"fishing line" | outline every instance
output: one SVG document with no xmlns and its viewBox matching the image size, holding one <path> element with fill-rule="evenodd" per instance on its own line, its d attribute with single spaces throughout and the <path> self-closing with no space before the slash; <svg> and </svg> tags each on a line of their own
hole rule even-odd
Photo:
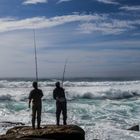
<svg viewBox="0 0 140 140">
<path fill-rule="evenodd" d="M 38 61 L 37 56 L 37 52 L 36 39 L 36 34 L 35 29 L 33 29 L 33 33 L 34 47 L 34 52 L 35 66 L 35 80 L 38 84 L 38 62 L 37 59 Z M 29 120 L 33 120 L 31 118 L 32 114 L 30 110 L 29 111 Z"/>
<path fill-rule="evenodd" d="M 37 54 L 36 41 L 36 34 L 35 29 L 33 29 L 34 37 L 34 50 L 35 64 L 35 72 L 36 78 L 36 82 L 38 82 L 38 67 Z"/>
<path fill-rule="evenodd" d="M 65 78 L 66 67 L 68 62 L 68 59 L 66 59 L 65 62 L 63 73 L 62 78 L 62 88 L 63 86 L 63 85 Z"/>
<path fill-rule="evenodd" d="M 36 34 L 35 29 L 33 29 L 34 37 L 34 50 L 35 64 L 35 71 L 36 81 L 37 83 L 39 79 L 38 76 L 38 62 L 37 51 L 36 38 Z M 42 112 L 41 115 L 43 117 L 41 117 L 43 121 L 44 116 L 45 109 L 44 107 L 43 109 L 43 104 L 42 106 L 42 110 L 43 110 Z M 43 102 L 42 101 L 42 103 L 43 103 Z"/>
</svg>

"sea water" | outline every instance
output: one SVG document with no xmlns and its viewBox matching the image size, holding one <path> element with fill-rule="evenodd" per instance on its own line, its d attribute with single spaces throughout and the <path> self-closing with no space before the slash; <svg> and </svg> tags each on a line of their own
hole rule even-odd
<svg viewBox="0 0 140 140">
<path fill-rule="evenodd" d="M 140 80 L 134 81 L 104 81 L 86 80 L 69 80 L 64 82 L 64 86 L 67 98 L 68 124 L 75 124 L 81 127 L 85 130 L 86 134 L 86 140 L 100 139 L 101 140 L 140 140 L 140 133 L 126 130 L 128 128 L 134 125 L 140 124 Z M 4 134 L 8 129 L 21 123 L 31 126 L 31 109 L 28 108 L 28 98 L 30 90 L 32 90 L 32 80 L 19 80 L 0 80 L 0 133 Z M 55 102 L 52 95 L 56 79 L 50 80 L 39 80 L 39 88 L 41 88 L 44 94 L 43 98 L 42 119 L 42 124 L 46 125 L 49 124 L 55 124 Z"/>
</svg>

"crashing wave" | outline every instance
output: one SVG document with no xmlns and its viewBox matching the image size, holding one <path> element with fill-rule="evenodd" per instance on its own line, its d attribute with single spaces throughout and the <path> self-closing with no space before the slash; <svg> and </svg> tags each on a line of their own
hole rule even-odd
<svg viewBox="0 0 140 140">
<path fill-rule="evenodd" d="M 113 81 L 99 82 L 88 82 L 84 81 L 78 82 L 65 81 L 64 85 L 66 93 L 66 95 L 68 100 L 87 99 L 92 99 L 99 100 L 108 99 L 113 100 L 130 98 L 138 96 L 140 96 L 140 81 L 127 81 L 117 82 Z M 1 80 L 0 83 L 0 88 L 1 92 L 0 96 L 0 100 L 6 100 L 23 101 L 27 101 L 28 99 L 29 93 L 32 87 L 32 81 L 13 81 Z M 53 99 L 52 94 L 55 82 L 57 81 L 55 80 L 51 80 L 53 81 L 41 81 L 40 80 L 39 85 L 43 91 L 44 95 L 43 100 L 51 100 Z"/>
<path fill-rule="evenodd" d="M 2 101 L 8 100 L 8 101 L 12 100 L 12 96 L 8 94 L 6 95 L 0 95 L 0 100 L 4 100 Z"/>
<path fill-rule="evenodd" d="M 82 93 L 75 93 L 72 97 L 72 93 L 68 93 L 68 98 L 73 99 L 92 99 L 99 100 L 108 99 L 113 100 L 122 99 L 126 99 L 134 97 L 140 96 L 140 92 L 138 91 L 128 91 L 114 90 L 113 89 L 103 92 L 96 93 L 92 92 L 94 93 L 90 92 L 86 92 L 81 94 Z"/>
<path fill-rule="evenodd" d="M 65 81 L 64 84 L 65 87 L 97 87 L 112 86 L 123 86 L 127 85 L 125 86 L 130 85 L 140 85 L 140 81 L 107 81 L 101 82 L 89 81 L 91 82 L 83 81 L 78 82 L 72 81 Z M 0 80 L 0 88 L 31 88 L 32 86 L 32 81 L 12 81 L 4 80 Z M 39 86 L 42 87 L 46 87 L 51 86 L 49 87 L 53 86 L 54 88 L 55 84 L 55 82 L 58 80 L 47 80 L 49 81 L 45 80 L 47 81 L 39 81 Z"/>
<path fill-rule="evenodd" d="M 76 91 L 75 92 L 71 91 L 67 91 L 66 94 L 67 99 L 69 100 L 86 99 L 102 100 L 106 99 L 115 100 L 122 99 L 126 99 L 140 96 L 140 92 L 138 91 L 128 91 L 114 90 L 113 89 L 103 92 L 97 92 L 97 93 L 93 91 L 94 92 L 85 92 L 81 93 Z M 0 95 L 0 100 L 3 101 L 7 100 L 10 101 L 24 101 L 24 102 L 28 100 L 28 95 L 26 94 L 24 95 L 23 93 L 21 96 L 18 94 L 13 95 L 11 94 L 6 94 L 4 95 Z M 45 92 L 44 94 L 43 101 L 48 100 L 53 100 L 52 92 Z"/>
</svg>

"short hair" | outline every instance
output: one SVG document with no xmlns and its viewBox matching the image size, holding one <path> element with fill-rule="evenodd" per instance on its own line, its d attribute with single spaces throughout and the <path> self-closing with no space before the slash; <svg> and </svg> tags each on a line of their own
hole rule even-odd
<svg viewBox="0 0 140 140">
<path fill-rule="evenodd" d="M 37 88 L 38 86 L 38 84 L 35 80 L 32 85 L 33 85 L 34 88 Z"/>
<path fill-rule="evenodd" d="M 60 82 L 59 81 L 55 83 L 56 87 L 60 87 Z"/>
</svg>

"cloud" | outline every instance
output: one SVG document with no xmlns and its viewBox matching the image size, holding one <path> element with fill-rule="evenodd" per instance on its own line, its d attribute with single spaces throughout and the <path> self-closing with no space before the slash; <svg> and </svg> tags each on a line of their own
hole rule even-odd
<svg viewBox="0 0 140 140">
<path fill-rule="evenodd" d="M 23 5 L 35 4 L 40 3 L 47 3 L 49 1 L 47 0 L 24 0 Z"/>
<path fill-rule="evenodd" d="M 140 11 L 140 6 L 124 6 L 120 7 L 121 10 L 132 11 Z"/>
<path fill-rule="evenodd" d="M 140 51 L 134 48 L 139 48 L 140 41 L 132 38 L 122 39 L 118 38 L 114 40 L 109 38 L 104 40 L 100 39 L 96 41 L 95 37 L 90 35 L 78 35 L 73 32 L 73 27 L 70 26 L 69 28 L 52 28 L 45 30 L 37 30 L 36 33 L 37 50 L 38 54 L 39 70 L 39 77 L 43 77 L 50 76 L 57 77 L 62 75 L 65 59 L 68 58 L 69 60 L 67 72 L 66 76 L 93 76 L 93 72 L 95 76 L 120 76 L 120 73 L 124 76 L 124 75 L 128 76 L 127 72 L 129 72 L 139 75 L 139 72 L 136 74 L 136 69 L 140 70 L 140 64 L 138 60 L 140 59 Z M 35 75 L 34 56 L 33 35 L 33 31 L 27 30 L 23 30 L 19 31 L 13 31 L 4 33 L 0 33 L 0 40 L 2 40 L 0 43 L 1 49 L 0 53 L 0 57 L 1 71 L 0 76 L 17 77 L 17 76 L 22 77 L 32 77 Z M 108 17 L 102 17 L 94 18 L 93 18 L 88 21 L 97 21 Z M 115 72 L 124 70 L 126 72 L 122 73 L 120 72 L 115 75 Z M 14 20 L 9 18 L 2 20 Z M 86 17 L 82 22 L 85 22 Z M 139 64 L 133 64 L 137 62 Z M 91 40 L 89 42 L 90 36 Z M 52 20 L 52 18 L 49 19 Z"/>
<path fill-rule="evenodd" d="M 119 3 L 114 0 L 97 0 L 97 1 L 105 4 L 109 4 L 118 5 Z"/>
<path fill-rule="evenodd" d="M 123 33 L 127 31 L 132 30 L 137 28 L 137 25 L 140 25 L 140 20 L 127 20 L 111 19 L 107 18 L 102 20 L 101 20 L 97 22 L 92 21 L 90 22 L 80 24 L 78 30 L 80 33 L 84 33 L 89 34 L 93 32 L 102 32 L 100 33 L 108 35 L 110 34 L 117 35 Z"/>
<path fill-rule="evenodd" d="M 94 20 L 98 20 L 104 18 L 101 16 L 96 14 L 94 15 L 74 15 L 58 16 L 50 18 L 42 17 L 36 17 L 24 19 L 20 20 L 12 18 L 1 18 L 0 21 L 0 32 L 10 31 L 14 30 L 25 29 L 33 29 L 35 27 L 39 29 L 44 28 L 49 28 L 68 23 L 75 22 L 84 22 Z"/>
<path fill-rule="evenodd" d="M 91 14 L 87 15 L 73 14 L 75 15 L 69 15 L 50 17 L 52 18 L 40 17 L 36 17 L 18 20 L 19 19 L 5 18 L 1 18 L 0 21 L 0 32 L 11 31 L 15 30 L 28 29 L 33 29 L 34 27 L 37 29 L 50 28 L 54 27 L 71 23 L 75 23 L 76 28 L 78 28 L 78 32 L 83 33 L 102 32 L 100 33 L 107 34 L 120 34 L 127 31 L 135 29 L 140 25 L 140 20 L 126 20 L 112 19 L 108 17 L 108 15 Z M 79 23 L 79 27 L 78 25 Z"/>
<path fill-rule="evenodd" d="M 57 3 L 59 4 L 60 3 L 72 1 L 73 0 L 59 0 Z"/>
</svg>

